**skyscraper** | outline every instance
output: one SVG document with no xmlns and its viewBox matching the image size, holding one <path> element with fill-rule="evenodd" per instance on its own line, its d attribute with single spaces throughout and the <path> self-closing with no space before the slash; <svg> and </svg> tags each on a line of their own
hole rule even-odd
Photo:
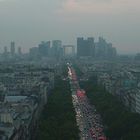
<svg viewBox="0 0 140 140">
<path fill-rule="evenodd" d="M 53 57 L 60 58 L 63 54 L 62 41 L 60 40 L 53 40 L 52 42 L 52 46 L 51 50 L 53 50 L 51 52 Z"/>
<path fill-rule="evenodd" d="M 7 46 L 4 46 L 3 58 L 6 60 L 8 57 L 8 53 Z"/>
<path fill-rule="evenodd" d="M 11 56 L 14 56 L 15 54 L 15 42 L 12 41 L 11 44 L 10 50 Z"/>
<path fill-rule="evenodd" d="M 96 49 L 95 54 L 96 58 L 109 59 L 115 58 L 117 54 L 116 48 L 112 47 L 112 43 L 107 43 L 107 42 L 104 38 L 100 37 L 99 36 L 99 41 L 97 42 L 95 46 L 95 51 Z"/>
<path fill-rule="evenodd" d="M 86 40 L 83 39 L 85 38 L 77 38 L 77 56 L 80 56 L 78 57 L 83 56 L 94 56 L 94 38 L 90 37 Z"/>
<path fill-rule="evenodd" d="M 7 46 L 4 46 L 4 54 L 7 54 L 8 53 Z"/>
<path fill-rule="evenodd" d="M 21 47 L 18 47 L 18 54 L 19 56 L 22 55 Z"/>
<path fill-rule="evenodd" d="M 46 42 L 42 41 L 39 45 L 38 50 L 40 55 L 45 57 L 48 56 L 49 56 L 50 48 L 50 46 L 51 42 L 49 41 Z"/>
<path fill-rule="evenodd" d="M 38 47 L 34 47 L 30 48 L 29 52 L 31 60 L 32 59 L 39 59 L 39 54 Z"/>
</svg>

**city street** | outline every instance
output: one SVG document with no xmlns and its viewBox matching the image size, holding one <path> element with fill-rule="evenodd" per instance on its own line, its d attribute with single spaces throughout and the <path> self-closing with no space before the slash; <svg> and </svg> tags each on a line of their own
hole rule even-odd
<svg viewBox="0 0 140 140">
<path fill-rule="evenodd" d="M 80 136 L 81 140 L 106 140 L 106 138 L 104 132 L 103 132 L 104 130 L 101 119 L 100 115 L 96 112 L 95 106 L 91 106 L 89 102 L 87 96 L 86 98 L 86 94 L 84 90 L 80 88 L 75 71 L 74 71 L 73 67 L 68 66 L 69 71 L 68 74 L 69 74 L 70 84 L 71 85 L 72 97 L 73 104 L 76 112 L 76 116 L 77 124 L 81 133 L 80 132 Z"/>
</svg>

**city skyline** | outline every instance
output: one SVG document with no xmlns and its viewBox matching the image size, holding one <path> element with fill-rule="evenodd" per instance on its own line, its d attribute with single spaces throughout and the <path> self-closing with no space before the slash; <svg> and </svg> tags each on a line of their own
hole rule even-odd
<svg viewBox="0 0 140 140">
<path fill-rule="evenodd" d="M 88 36 L 92 36 L 96 38 L 99 36 L 103 36 L 109 41 L 113 43 L 113 47 L 116 47 L 119 53 L 133 53 L 140 52 L 140 44 L 139 39 L 140 33 L 139 26 L 140 22 L 139 13 L 140 11 L 139 6 L 140 2 L 137 0 L 130 1 L 128 0 L 117 0 L 119 1 L 111 0 L 77 0 L 60 0 L 56 1 L 52 0 L 51 1 L 47 0 L 28 0 L 23 1 L 19 0 L 0 0 L 0 17 L 1 21 L 0 28 L 0 47 L 3 48 L 3 46 L 8 46 L 11 41 L 13 40 L 25 50 L 28 50 L 29 48 L 37 46 L 39 41 L 46 40 L 52 40 L 56 39 L 63 40 L 65 44 L 71 44 L 76 45 L 76 37 L 81 36 L 87 37 Z"/>
<path fill-rule="evenodd" d="M 55 45 L 59 45 L 57 46 L 64 48 L 70 46 L 68 47 L 72 46 L 71 47 L 73 46 L 75 50 L 75 53 L 77 53 L 78 44 L 76 42 L 75 46 L 74 44 L 64 44 L 64 41 L 56 39 L 57 40 L 47 40 L 46 42 L 46 40 L 38 42 L 39 43 L 34 46 L 27 49 L 29 50 L 23 51 L 24 54 L 25 53 L 30 53 L 30 50 L 33 48 L 39 47 L 43 45 L 44 46 L 49 43 L 49 47 L 52 48 L 54 48 Z M 22 48 L 21 45 L 22 44 L 17 44 L 17 42 L 13 41 L 12 41 L 7 44 L 9 45 L 3 45 L 5 46 L 1 47 L 0 53 L 11 52 L 9 53 L 15 52 L 13 53 L 19 52 L 19 48 L 21 52 L 21 49 L 24 50 L 23 46 Z M 93 37 L 89 36 L 91 37 L 87 37 L 89 39 L 93 39 L 93 40 L 92 44 L 94 48 L 96 45 L 97 49 L 98 47 L 96 44 L 101 40 L 99 39 L 103 39 L 106 43 L 107 40 L 106 39 L 102 37 L 98 37 L 98 40 L 97 40 Z M 85 37 L 77 37 L 76 40 L 79 38 L 80 38 L 84 39 Z M 111 44 L 112 47 L 112 42 L 109 41 L 108 44 Z M 87 45 L 86 47 L 86 43 L 84 47 L 85 47 L 86 50 Z M 105 46 L 100 46 L 103 47 Z M 12 51 L 11 49 L 12 46 Z M 115 46 L 114 48 L 116 49 Z"/>
</svg>

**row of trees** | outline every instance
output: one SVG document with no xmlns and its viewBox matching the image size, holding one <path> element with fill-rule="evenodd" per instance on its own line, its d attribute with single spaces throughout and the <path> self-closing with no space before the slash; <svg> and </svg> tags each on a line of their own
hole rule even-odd
<svg viewBox="0 0 140 140">
<path fill-rule="evenodd" d="M 91 103 L 95 105 L 97 110 L 101 115 L 103 119 L 103 121 L 106 127 L 106 134 L 110 139 L 111 140 L 140 140 L 140 114 L 129 112 L 126 108 L 115 96 L 111 94 L 106 91 L 101 87 L 97 85 L 97 80 L 96 76 L 91 77 L 88 82 L 82 83 L 81 82 L 81 86 L 86 90 L 87 95 L 90 100 Z"/>
<path fill-rule="evenodd" d="M 75 112 L 73 107 L 71 94 L 69 82 L 65 80 L 63 80 L 58 77 L 55 80 L 55 86 L 51 94 L 48 98 L 48 101 L 42 113 L 40 121 L 39 130 L 39 140 L 78 140 L 79 138 L 79 130 L 77 126 L 75 116 Z"/>
</svg>

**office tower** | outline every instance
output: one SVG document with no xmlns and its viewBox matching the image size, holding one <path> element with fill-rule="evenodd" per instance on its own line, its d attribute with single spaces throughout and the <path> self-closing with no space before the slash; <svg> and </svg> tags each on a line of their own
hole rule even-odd
<svg viewBox="0 0 140 140">
<path fill-rule="evenodd" d="M 90 50 L 89 54 L 94 57 L 95 55 L 95 47 L 94 38 L 93 37 L 89 37 L 87 40 L 87 41 L 89 48 L 89 52 Z"/>
<path fill-rule="evenodd" d="M 6 60 L 8 57 L 8 53 L 7 46 L 4 46 L 4 50 L 3 55 L 4 60 Z"/>
<path fill-rule="evenodd" d="M 56 58 L 59 58 L 63 56 L 63 54 L 62 41 L 60 40 L 53 40 L 52 42 L 51 55 Z"/>
<path fill-rule="evenodd" d="M 11 56 L 14 56 L 15 54 L 15 42 L 11 42 L 11 46 L 10 50 Z"/>
<path fill-rule="evenodd" d="M 49 41 L 45 42 L 43 41 L 39 44 L 38 49 L 40 56 L 46 57 L 49 56 L 50 48 L 50 46 L 51 42 Z"/>
<path fill-rule="evenodd" d="M 21 47 L 18 47 L 18 55 L 22 55 L 22 52 Z"/>
<path fill-rule="evenodd" d="M 99 37 L 99 40 L 96 44 L 96 57 L 105 57 L 106 46 L 107 46 L 106 40 L 101 37 Z"/>
<path fill-rule="evenodd" d="M 77 38 L 77 56 L 80 56 L 78 57 L 83 56 L 94 56 L 94 45 L 95 47 L 94 42 L 94 38 L 91 37 L 86 40 L 83 39 L 85 38 Z"/>
<path fill-rule="evenodd" d="M 7 54 L 8 53 L 7 46 L 4 46 L 4 54 Z"/>
<path fill-rule="evenodd" d="M 117 54 L 116 48 L 112 47 L 112 43 L 107 43 L 107 42 L 104 38 L 100 37 L 99 36 L 99 40 L 95 45 L 95 54 L 96 58 L 109 59 L 115 58 Z"/>
<path fill-rule="evenodd" d="M 31 60 L 32 59 L 38 59 L 39 57 L 39 53 L 38 49 L 39 51 L 38 47 L 33 47 L 31 48 L 30 48 L 29 52 Z"/>
<path fill-rule="evenodd" d="M 134 59 L 140 61 L 140 53 L 137 53 Z"/>
</svg>

